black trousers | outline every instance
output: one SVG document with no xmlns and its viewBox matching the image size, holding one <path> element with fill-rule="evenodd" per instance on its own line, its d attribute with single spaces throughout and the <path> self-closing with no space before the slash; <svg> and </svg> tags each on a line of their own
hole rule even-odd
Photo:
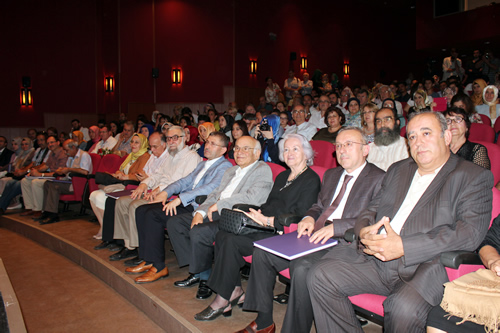
<svg viewBox="0 0 500 333">
<path fill-rule="evenodd" d="M 220 231 L 216 234 L 215 245 L 215 263 L 208 282 L 209 287 L 223 298 L 229 300 L 232 292 L 236 286 L 241 286 L 240 270 L 245 264 L 244 256 L 252 255 L 254 249 L 253 242 L 259 240 L 274 236 L 274 234 L 261 232 L 252 234 L 239 236 L 232 233 L 228 233 L 224 231 Z"/>
<path fill-rule="evenodd" d="M 135 210 L 136 218 L 136 222 L 139 240 L 139 258 L 143 259 L 149 263 L 150 262 L 157 264 L 165 262 L 165 256 L 164 231 L 167 226 L 167 222 L 173 216 L 167 216 L 163 210 L 163 206 L 162 203 L 141 205 Z M 177 206 L 177 214 L 190 214 L 193 210 L 192 206 L 185 207 L 182 205 Z"/>
<path fill-rule="evenodd" d="M 219 230 L 218 227 L 219 214 L 214 212 L 213 217 L 214 222 L 210 222 L 206 217 L 201 224 L 197 225 L 191 230 L 192 214 L 181 214 L 171 218 L 167 222 L 167 228 L 172 246 L 174 250 L 180 267 L 189 265 L 189 272 L 196 274 L 208 270 L 212 265 L 215 236 Z"/>
<path fill-rule="evenodd" d="M 102 241 L 112 241 L 114 238 L 114 227 L 115 213 L 114 215 L 115 209 L 116 199 L 108 197 L 105 203 L 105 207 L 103 219 L 102 234 Z"/>
<path fill-rule="evenodd" d="M 260 249 L 256 248 L 253 253 L 252 266 L 243 309 L 272 314 L 273 310 L 273 291 L 277 273 L 290 267 L 291 285 L 289 300 L 282 328 L 282 332 L 297 332 L 295 333 L 308 332 L 311 330 L 313 319 L 313 311 L 308 290 L 306 286 L 306 278 L 310 268 L 326 254 L 328 250 L 319 251 L 291 261 L 285 259 Z"/>
</svg>

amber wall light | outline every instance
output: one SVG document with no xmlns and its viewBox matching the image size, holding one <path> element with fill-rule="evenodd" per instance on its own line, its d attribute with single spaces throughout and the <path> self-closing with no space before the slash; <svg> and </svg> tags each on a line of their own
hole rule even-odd
<svg viewBox="0 0 500 333">
<path fill-rule="evenodd" d="M 301 69 L 306 70 L 307 68 L 307 57 L 301 57 Z"/>
<path fill-rule="evenodd" d="M 109 76 L 105 78 L 105 92 L 114 92 L 114 78 L 110 76 Z"/>
<path fill-rule="evenodd" d="M 176 68 L 172 69 L 172 83 L 175 84 L 181 84 L 182 78 L 182 70 L 179 68 Z"/>
<path fill-rule="evenodd" d="M 250 60 L 250 74 L 257 74 L 257 61 L 255 60 Z"/>
</svg>

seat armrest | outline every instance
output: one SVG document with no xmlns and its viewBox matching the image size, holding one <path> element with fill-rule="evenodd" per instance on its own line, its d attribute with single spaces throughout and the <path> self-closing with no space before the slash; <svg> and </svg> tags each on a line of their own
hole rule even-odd
<svg viewBox="0 0 500 333">
<path fill-rule="evenodd" d="M 124 182 L 123 180 L 123 184 L 124 186 L 131 185 L 139 185 L 140 183 L 140 181 L 134 180 L 125 180 Z"/>
<path fill-rule="evenodd" d="M 303 216 L 301 216 L 293 214 L 282 214 L 277 217 L 277 222 L 282 225 L 285 226 L 289 226 L 294 223 L 298 223 L 302 220 Z"/>
<path fill-rule="evenodd" d="M 90 173 L 87 177 L 89 178 L 87 179 L 95 179 L 95 173 L 91 174 Z"/>
<path fill-rule="evenodd" d="M 69 176 L 73 178 L 74 177 L 84 178 L 88 179 L 88 176 L 80 173 L 75 172 L 71 172 L 70 174 L 69 172 Z"/>
<path fill-rule="evenodd" d="M 238 203 L 240 204 L 236 204 L 231 208 L 236 209 L 238 209 L 243 211 L 248 212 L 250 208 L 255 209 L 253 210 L 258 210 L 261 208 L 258 206 L 253 205 Z"/>
<path fill-rule="evenodd" d="M 207 199 L 207 195 L 200 195 L 202 196 L 198 196 L 195 198 L 195 202 L 200 205 Z"/>
<path fill-rule="evenodd" d="M 441 253 L 440 259 L 441 263 L 446 267 L 452 268 L 454 269 L 458 269 L 460 265 L 464 264 L 475 265 L 481 265 L 482 263 L 477 253 L 468 251 L 452 251 L 448 252 Z"/>
<path fill-rule="evenodd" d="M 346 241 L 351 243 L 356 241 L 356 237 L 357 238 L 354 231 L 354 228 L 347 229 L 344 235 L 344 238 Z"/>
</svg>

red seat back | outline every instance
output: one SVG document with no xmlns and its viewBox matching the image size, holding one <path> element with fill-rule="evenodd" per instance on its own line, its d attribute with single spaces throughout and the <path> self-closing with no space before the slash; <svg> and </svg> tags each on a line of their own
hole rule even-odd
<svg viewBox="0 0 500 333">
<path fill-rule="evenodd" d="M 493 143 L 495 138 L 495 133 L 492 127 L 485 124 L 473 123 L 472 122 L 470 129 L 469 140 L 475 142 L 480 141 L 489 142 Z"/>
<path fill-rule="evenodd" d="M 488 156 L 490 161 L 491 167 L 491 172 L 493 173 L 494 179 L 494 184 L 497 184 L 500 180 L 500 146 L 496 144 L 489 142 L 477 141 L 473 141 L 485 146 L 488 152 Z"/>
<path fill-rule="evenodd" d="M 334 168 L 338 165 L 334 154 L 335 148 L 333 144 L 326 141 L 316 140 L 314 141 L 309 141 L 315 153 L 314 160 L 314 165 L 319 166 L 326 168 Z"/>
<path fill-rule="evenodd" d="M 265 162 L 270 166 L 272 173 L 273 177 L 273 181 L 275 181 L 276 177 L 282 172 L 286 170 L 284 167 L 278 164 L 269 162 Z"/>
<path fill-rule="evenodd" d="M 491 120 L 487 115 L 479 114 L 481 118 L 481 120 L 484 122 L 482 123 L 491 127 Z"/>
</svg>

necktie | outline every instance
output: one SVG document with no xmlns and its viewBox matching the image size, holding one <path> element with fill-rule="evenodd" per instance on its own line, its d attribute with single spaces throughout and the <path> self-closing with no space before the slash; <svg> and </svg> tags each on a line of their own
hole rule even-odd
<svg viewBox="0 0 500 333">
<path fill-rule="evenodd" d="M 341 189 L 337 196 L 330 206 L 324 211 L 316 221 L 315 224 L 315 231 L 319 230 L 320 229 L 325 226 L 325 223 L 330 215 L 336 210 L 342 200 L 343 197 L 346 191 L 346 188 L 349 182 L 349 181 L 354 177 L 349 175 L 345 175 L 343 184 L 342 185 Z"/>
</svg>

